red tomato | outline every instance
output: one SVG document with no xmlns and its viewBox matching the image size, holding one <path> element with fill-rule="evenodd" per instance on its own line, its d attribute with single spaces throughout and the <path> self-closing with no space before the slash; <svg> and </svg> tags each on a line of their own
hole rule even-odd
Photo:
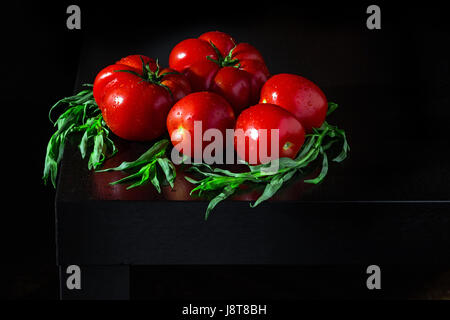
<svg viewBox="0 0 450 320">
<path fill-rule="evenodd" d="M 222 56 L 226 56 L 233 47 L 235 46 L 236 42 L 232 37 L 225 33 L 217 31 L 213 31 L 209 32 L 206 32 L 197 38 L 205 41 L 209 43 L 212 42 L 217 48 Z"/>
<path fill-rule="evenodd" d="M 192 64 L 190 67 L 183 70 L 183 74 L 188 78 L 192 88 L 193 92 L 207 91 L 207 89 L 211 89 L 214 82 L 214 78 L 220 68 L 217 64 L 211 61 L 207 60 L 206 61 Z"/>
<path fill-rule="evenodd" d="M 259 51 L 249 44 L 245 43 L 236 44 L 233 38 L 224 32 L 214 31 L 202 34 L 198 39 L 187 39 L 176 45 L 171 52 L 169 59 L 170 67 L 185 74 L 191 84 L 193 91 L 213 91 L 225 97 L 230 103 L 237 114 L 249 106 L 258 102 L 261 88 L 264 82 L 271 76 Z"/>
<path fill-rule="evenodd" d="M 171 52 L 169 58 L 169 65 L 171 68 L 181 72 L 187 68 L 200 62 L 208 61 L 205 57 L 210 57 L 216 60 L 218 57 L 214 49 L 209 42 L 199 39 L 186 39 L 176 45 Z"/>
<path fill-rule="evenodd" d="M 318 128 L 323 124 L 328 109 L 328 105 L 326 97 L 319 87 L 309 80 L 301 76 L 290 74 L 279 74 L 271 77 L 262 87 L 261 92 L 260 103 L 268 103 L 275 104 L 289 111 L 300 121 L 307 132 L 311 132 L 312 128 Z"/>
<path fill-rule="evenodd" d="M 249 73 L 242 70 L 231 67 L 223 67 L 216 73 L 212 87 L 212 91 L 217 93 L 226 98 L 231 105 L 235 107 L 235 111 L 239 114 L 240 109 L 249 106 L 251 102 L 250 97 L 252 92 L 251 89 L 251 83 L 252 79 Z M 236 106 L 240 106 L 239 110 L 236 110 Z"/>
<path fill-rule="evenodd" d="M 240 60 L 251 60 L 258 61 L 264 63 L 264 60 L 260 52 L 255 48 L 249 44 L 247 43 L 239 43 L 233 52 L 233 58 Z"/>
<path fill-rule="evenodd" d="M 167 129 L 171 137 L 172 143 L 179 152 L 192 158 L 197 154 L 203 154 L 203 149 L 209 142 L 203 144 L 203 132 L 212 128 L 220 130 L 224 138 L 226 137 L 226 129 L 230 129 L 234 128 L 235 120 L 235 116 L 232 107 L 224 98 L 217 94 L 210 92 L 200 92 L 190 94 L 177 102 L 171 109 L 167 117 Z M 201 121 L 202 130 L 200 137 L 194 135 L 194 121 Z M 181 150 L 180 145 L 190 144 L 190 150 Z M 194 144 L 194 141 L 202 142 Z"/>
<path fill-rule="evenodd" d="M 179 73 L 172 69 L 168 68 L 163 68 L 159 73 L 163 76 L 161 80 L 161 85 L 165 86 L 169 89 L 173 99 L 173 102 L 176 102 L 190 93 L 191 93 L 191 88 L 190 84 L 188 80 L 184 75 Z"/>
<path fill-rule="evenodd" d="M 173 103 L 191 92 L 189 83 L 185 76 L 176 72 L 172 69 L 166 69 L 160 70 L 155 60 L 139 55 L 131 55 L 120 60 L 115 64 L 108 66 L 99 72 L 94 82 L 93 94 L 106 123 L 113 133 L 124 139 L 139 141 L 152 140 L 162 135 L 165 131 L 165 119 Z"/>
<path fill-rule="evenodd" d="M 301 123 L 289 112 L 273 104 L 266 103 L 264 104 L 258 104 L 243 111 L 237 119 L 235 129 L 235 148 L 237 153 L 240 158 L 251 164 L 259 164 L 267 162 L 273 159 L 284 157 L 294 158 L 297 154 L 304 142 L 305 138 L 305 132 Z M 272 154 L 271 150 L 272 146 L 271 139 L 271 129 L 279 129 L 279 145 L 277 150 L 273 150 L 279 154 Z M 239 141 L 239 135 L 243 133 L 243 141 Z M 266 136 L 262 135 L 261 129 L 266 130 Z M 260 157 L 261 154 L 268 157 L 265 159 Z"/>
</svg>

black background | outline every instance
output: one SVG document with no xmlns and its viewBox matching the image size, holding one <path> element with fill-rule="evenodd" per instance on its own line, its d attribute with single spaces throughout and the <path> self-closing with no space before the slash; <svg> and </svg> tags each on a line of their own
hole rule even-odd
<svg viewBox="0 0 450 320">
<path fill-rule="evenodd" d="M 239 31 L 238 40 L 261 43 L 268 39 L 285 50 L 284 54 L 265 48 L 261 48 L 273 73 L 288 72 L 291 68 L 303 70 L 301 74 L 332 90 L 340 91 L 332 85 L 337 82 L 350 86 L 357 84 L 368 91 L 354 94 L 364 111 L 364 99 L 374 99 L 380 103 L 380 110 L 367 110 L 365 121 L 356 124 L 356 128 L 368 127 L 372 130 L 389 127 L 389 132 L 381 133 L 382 140 L 390 136 L 399 141 L 409 141 L 408 150 L 382 148 L 382 144 L 377 144 L 381 155 L 389 157 L 395 151 L 392 162 L 396 163 L 401 175 L 410 170 L 420 171 L 421 158 L 434 159 L 438 165 L 425 162 L 430 170 L 418 175 L 428 185 L 436 185 L 430 194 L 420 188 L 414 188 L 412 198 L 425 194 L 425 198 L 445 200 L 446 190 L 439 186 L 448 186 L 449 171 L 441 172 L 448 160 L 449 68 L 445 11 L 439 3 L 429 3 L 425 8 L 408 2 L 391 5 L 382 3 L 382 30 L 370 31 L 365 28 L 367 3 L 344 4 L 267 2 L 251 3 L 224 3 L 220 5 L 191 2 L 183 4 L 143 2 L 117 3 L 113 1 L 92 3 L 78 2 L 82 11 L 82 30 L 66 30 L 66 8 L 72 2 L 46 3 L 19 2 L 3 7 L 3 69 L 2 98 L 4 113 L 2 160 L 4 171 L 4 184 L 8 191 L 4 197 L 4 202 L 13 206 L 3 206 L 3 238 L 2 263 L 7 284 L 1 293 L 11 298 L 57 298 L 57 271 L 55 263 L 54 224 L 54 189 L 43 185 L 41 178 L 46 144 L 52 132 L 52 128 L 47 119 L 47 110 L 58 99 L 72 94 L 75 86 L 90 79 L 100 67 L 92 63 L 91 74 L 78 74 L 78 66 L 89 45 L 104 47 L 103 56 L 97 59 L 107 63 L 133 52 L 125 51 L 121 44 L 142 43 L 148 39 L 148 49 L 161 38 L 169 45 L 150 52 L 166 65 L 170 46 L 188 35 L 193 36 L 220 26 L 225 31 Z M 347 30 L 350 45 L 354 35 L 361 40 L 366 60 L 358 60 L 360 56 L 349 51 L 332 52 L 338 34 L 333 30 Z M 393 87 L 392 96 L 398 107 L 392 110 L 385 109 L 376 88 Z M 410 146 L 417 142 L 417 148 L 433 140 L 433 153 L 416 157 Z M 369 158 L 376 173 L 389 171 L 386 176 L 393 176 L 385 162 L 379 167 L 380 159 Z M 314 37 L 297 39 L 302 34 L 325 34 L 326 43 L 315 42 Z M 346 70 L 341 60 L 354 59 L 354 69 Z M 312 64 L 308 59 L 318 61 L 317 55 L 327 57 L 325 65 Z M 369 142 L 379 141 L 376 132 L 371 131 Z M 304 53 L 303 57 L 289 56 L 291 51 Z M 409 152 L 407 159 L 399 159 L 403 151 Z M 342 118 L 343 127 L 349 128 Z M 417 182 L 417 178 L 411 178 L 410 182 Z M 385 123 L 376 123 L 383 118 Z"/>
</svg>

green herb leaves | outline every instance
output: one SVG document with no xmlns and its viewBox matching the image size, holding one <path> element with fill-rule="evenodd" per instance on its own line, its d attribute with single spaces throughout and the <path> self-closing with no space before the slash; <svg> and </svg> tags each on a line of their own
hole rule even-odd
<svg viewBox="0 0 450 320">
<path fill-rule="evenodd" d="M 154 144 L 154 145 L 137 159 L 131 162 L 123 162 L 118 167 L 99 170 L 96 172 L 119 171 L 123 170 L 126 171 L 135 171 L 135 172 L 124 178 L 110 184 L 116 184 L 130 182 L 135 182 L 126 188 L 129 189 L 149 183 L 152 183 L 159 193 L 161 192 L 161 181 L 167 181 L 172 188 L 176 175 L 176 170 L 174 165 L 166 155 L 166 151 L 169 145 L 169 140 L 163 139 Z"/>
<path fill-rule="evenodd" d="M 110 137 L 110 133 L 95 102 L 91 87 L 73 96 L 62 99 L 50 109 L 49 118 L 57 129 L 51 137 L 47 147 L 43 176 L 45 184 L 49 178 L 55 187 L 58 167 L 63 156 L 65 145 L 69 141 L 78 145 L 82 158 L 88 157 L 88 169 L 93 169 L 97 172 L 118 171 L 130 171 L 129 175 L 110 184 L 129 183 L 128 189 L 150 183 L 161 193 L 161 184 L 168 183 L 172 188 L 176 177 L 176 168 L 167 155 L 170 144 L 169 139 L 163 139 L 157 142 L 136 160 L 129 162 L 123 162 L 117 167 L 98 170 L 107 158 L 116 154 L 117 150 Z M 230 197 L 246 183 L 263 185 L 264 189 L 262 193 L 256 201 L 249 206 L 254 207 L 269 199 L 297 174 L 304 176 L 316 165 L 321 164 L 321 172 L 314 178 L 305 180 L 304 183 L 318 184 L 326 177 L 329 167 L 329 161 L 342 162 L 347 156 L 350 149 L 345 131 L 325 121 L 320 128 L 314 128 L 312 133 L 306 135 L 306 140 L 299 153 L 295 159 L 285 158 L 277 159 L 265 164 L 253 166 L 245 163 L 248 170 L 243 172 L 234 172 L 220 168 L 215 168 L 204 163 L 192 165 L 189 170 L 200 178 L 184 176 L 186 180 L 195 185 L 190 195 L 206 196 L 210 199 L 205 216 L 206 220 L 214 208 L 222 201 Z M 66 107 L 54 123 L 51 118 L 51 112 L 62 105 Z M 327 115 L 337 109 L 338 105 L 330 102 Z M 330 150 L 334 153 L 337 147 L 337 155 L 333 158 L 329 157 Z"/>
<path fill-rule="evenodd" d="M 63 156 L 65 145 L 69 140 L 73 143 L 77 143 L 83 159 L 89 154 L 89 158 L 88 165 L 89 169 L 95 169 L 101 166 L 105 159 L 113 155 L 117 152 L 116 148 L 113 142 L 109 137 L 109 132 L 103 120 L 97 105 L 93 97 L 92 89 L 90 88 L 80 92 L 73 96 L 65 98 L 59 101 L 50 109 L 49 118 L 57 129 L 50 139 L 45 158 L 43 178 L 45 184 L 50 177 L 53 186 L 56 187 L 56 181 L 58 166 Z M 52 121 L 51 115 L 54 110 L 61 106 L 65 106 L 65 109 L 55 122 Z M 84 85 L 91 87 L 93 85 Z"/>
<path fill-rule="evenodd" d="M 249 171 L 241 173 L 235 173 L 225 170 L 211 167 L 203 164 L 199 165 L 194 165 L 190 170 L 204 177 L 200 180 L 195 180 L 191 178 L 187 178 L 188 182 L 198 185 L 192 190 L 191 194 L 196 194 L 200 196 L 211 192 L 217 194 L 212 199 L 209 204 L 206 211 L 205 219 L 207 219 L 211 211 L 216 205 L 230 196 L 245 182 L 265 184 L 265 189 L 258 199 L 250 206 L 255 207 L 264 201 L 270 198 L 287 182 L 297 173 L 304 175 L 307 169 L 311 167 L 321 156 L 322 160 L 322 167 L 318 176 L 313 179 L 305 180 L 306 183 L 318 184 L 324 179 L 328 172 L 329 165 L 327 151 L 336 143 L 341 143 L 341 149 L 339 154 L 332 160 L 336 162 L 342 162 L 347 156 L 350 149 L 346 137 L 345 132 L 337 127 L 324 122 L 322 126 L 318 129 L 313 129 L 313 133 L 307 135 L 307 138 L 301 150 L 295 159 L 285 158 L 276 159 L 266 164 L 254 166 L 247 164 Z M 332 104 L 332 112 L 337 108 L 337 104 Z"/>
<path fill-rule="evenodd" d="M 89 157 L 88 166 L 89 170 L 98 168 L 102 165 L 106 158 L 114 155 L 117 151 L 113 141 L 109 137 L 109 131 L 101 115 L 92 118 L 88 118 L 85 124 L 76 128 L 77 131 L 84 131 L 84 133 L 79 144 L 79 148 L 83 159 L 84 159 L 89 150 L 92 150 Z"/>
</svg>

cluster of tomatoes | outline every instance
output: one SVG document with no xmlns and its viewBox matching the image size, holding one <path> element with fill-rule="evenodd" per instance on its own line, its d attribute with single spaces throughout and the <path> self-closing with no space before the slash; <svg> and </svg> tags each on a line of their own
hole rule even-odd
<svg viewBox="0 0 450 320">
<path fill-rule="evenodd" d="M 212 128 L 220 130 L 225 137 L 225 129 L 242 129 L 245 134 L 245 145 L 235 144 L 236 151 L 239 157 L 248 161 L 252 152 L 259 154 L 258 150 L 250 150 L 249 145 L 270 147 L 270 136 L 265 138 L 269 143 L 259 143 L 260 136 L 252 133 L 262 129 L 266 130 L 270 135 L 271 129 L 279 129 L 279 157 L 295 157 L 303 144 L 306 134 L 316 127 L 320 127 L 325 119 L 328 107 L 327 100 L 320 88 L 306 78 L 291 74 L 280 74 L 271 76 L 260 52 L 248 43 L 236 43 L 232 37 L 222 32 L 214 31 L 206 33 L 195 39 L 187 39 L 176 45 L 170 53 L 169 62 L 170 68 L 160 69 L 156 60 L 140 55 L 132 55 L 124 58 L 100 71 L 95 80 L 93 91 L 95 99 L 109 128 L 118 136 L 126 140 L 145 141 L 154 140 L 168 131 L 175 147 L 188 137 L 194 141 L 194 121 L 201 121 L 203 131 Z M 188 156 L 194 155 L 194 150 L 189 151 L 179 150 Z M 194 148 L 203 148 L 202 144 Z M 256 143 L 250 144 L 251 138 Z"/>
</svg>

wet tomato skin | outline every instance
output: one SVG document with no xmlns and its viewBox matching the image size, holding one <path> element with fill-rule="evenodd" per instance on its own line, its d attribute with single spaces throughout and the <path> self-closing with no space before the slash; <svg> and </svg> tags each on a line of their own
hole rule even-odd
<svg viewBox="0 0 450 320">
<path fill-rule="evenodd" d="M 223 32 L 217 31 L 211 31 L 205 33 L 198 37 L 198 38 L 207 42 L 212 42 L 217 48 L 220 52 L 222 56 L 226 56 L 232 48 L 236 45 L 236 41 L 229 35 Z"/>
<path fill-rule="evenodd" d="M 104 120 L 113 133 L 126 140 L 141 141 L 149 141 L 157 138 L 165 132 L 165 122 L 167 114 L 174 102 L 180 99 L 190 92 L 190 85 L 187 79 L 181 74 L 172 74 L 162 77 L 159 84 L 150 82 L 142 79 L 142 60 L 147 63 L 152 71 L 156 71 L 157 67 L 155 60 L 141 55 L 133 55 L 121 59 L 116 63 L 105 68 L 98 73 L 94 82 L 93 93 Z M 175 71 L 170 69 L 163 69 L 160 74 Z M 120 71 L 125 70 L 137 73 L 138 75 Z"/>
<path fill-rule="evenodd" d="M 133 71 L 139 73 L 142 71 L 142 59 L 146 63 L 148 63 L 153 72 L 157 67 L 154 59 L 141 55 L 131 55 L 121 59 L 114 64 L 106 67 L 98 73 L 95 79 L 93 91 L 94 97 L 101 110 L 101 102 L 103 98 L 104 94 L 104 90 L 106 86 L 117 81 L 122 78 L 124 73 L 116 72 L 118 70 L 126 70 Z"/>
<path fill-rule="evenodd" d="M 252 87 L 251 76 L 245 71 L 232 67 L 223 67 L 215 75 L 212 87 L 212 91 L 217 93 L 224 97 L 233 106 L 235 111 L 239 114 L 243 108 L 250 105 L 251 101 Z"/>
<path fill-rule="evenodd" d="M 208 60 L 192 64 L 190 67 L 183 70 L 184 75 L 189 79 L 193 92 L 207 91 L 212 87 L 215 75 L 216 75 L 220 68 L 217 64 L 211 61 Z"/>
<path fill-rule="evenodd" d="M 165 118 L 172 105 L 172 99 L 167 90 L 160 86 L 154 84 L 140 83 L 134 79 L 122 79 L 119 79 L 124 86 L 110 86 L 105 91 L 105 97 L 103 101 L 102 115 L 109 128 L 118 136 L 126 140 L 139 141 L 148 141 L 157 138 L 164 133 L 165 129 L 164 124 Z"/>
<path fill-rule="evenodd" d="M 303 77 L 292 74 L 278 74 L 271 77 L 263 86 L 261 90 L 260 103 L 270 103 L 275 104 L 291 112 L 300 121 L 307 132 L 311 132 L 312 128 L 317 128 L 321 126 L 325 119 L 328 108 L 327 100 L 325 95 L 319 87 L 311 81 Z"/>
<path fill-rule="evenodd" d="M 169 68 L 165 68 L 160 71 L 160 75 L 166 74 L 160 84 L 167 86 L 172 94 L 173 101 L 176 102 L 185 96 L 191 93 L 191 87 L 189 82 L 185 76 L 181 74 L 175 74 L 175 70 Z"/>
<path fill-rule="evenodd" d="M 265 62 L 260 52 L 253 46 L 247 43 L 239 43 L 233 51 L 233 58 L 237 59 L 240 61 L 247 60 L 251 60 L 258 61 L 262 63 L 266 63 Z"/>
<path fill-rule="evenodd" d="M 240 69 L 245 71 L 251 75 L 250 78 L 251 93 L 250 96 L 250 105 L 254 105 L 259 102 L 260 94 L 261 89 L 264 84 L 270 77 L 270 73 L 266 66 L 263 62 L 256 60 L 242 60 L 241 63 Z"/>
<path fill-rule="evenodd" d="M 189 79 L 193 92 L 210 91 L 218 93 L 228 100 L 237 114 L 249 106 L 258 102 L 261 88 L 264 82 L 271 76 L 261 54 L 257 49 L 246 43 L 237 44 L 233 38 L 224 32 L 213 31 L 202 34 L 198 39 L 186 39 L 175 46 L 170 53 L 169 62 L 170 67 L 184 74 Z M 237 72 L 228 70 L 233 67 Z M 213 58 L 216 62 L 211 61 Z"/>
<path fill-rule="evenodd" d="M 202 137 L 194 137 L 194 121 L 201 121 L 202 129 L 203 134 L 207 129 L 219 129 L 225 139 L 226 133 L 226 129 L 230 129 L 234 128 L 235 122 L 235 117 L 234 112 L 230 104 L 221 96 L 215 93 L 209 92 L 192 93 L 180 100 L 171 108 L 167 117 L 167 129 L 170 135 L 172 143 L 182 154 L 192 157 L 197 153 L 203 153 L 203 149 L 209 142 L 203 143 Z M 179 145 L 190 142 L 191 150 L 179 150 Z M 193 144 L 196 138 L 202 144 Z"/>
<path fill-rule="evenodd" d="M 305 132 L 302 124 L 290 113 L 281 107 L 268 103 L 256 105 L 244 110 L 237 119 L 235 129 L 235 148 L 237 153 L 240 158 L 252 164 L 260 164 L 268 161 L 260 158 L 260 147 L 262 153 L 273 159 L 284 157 L 295 158 L 303 144 L 305 139 Z M 279 141 L 278 156 L 271 154 L 271 129 L 279 129 Z M 267 130 L 267 142 L 265 147 L 260 140 L 262 135 L 257 131 L 261 129 Z M 245 144 L 239 142 L 239 130 L 244 133 Z"/>
<path fill-rule="evenodd" d="M 169 64 L 170 68 L 174 69 L 181 72 L 195 64 L 199 62 L 209 61 L 205 58 L 208 56 L 214 59 L 218 58 L 212 46 L 206 41 L 199 39 L 186 39 L 177 44 L 172 50 L 169 57 Z"/>
<path fill-rule="evenodd" d="M 116 64 L 125 65 L 135 69 L 138 71 L 142 71 L 142 61 L 147 64 L 148 63 L 152 71 L 156 71 L 157 67 L 156 60 L 142 55 L 130 55 L 120 59 L 120 60 L 116 62 Z"/>
</svg>

